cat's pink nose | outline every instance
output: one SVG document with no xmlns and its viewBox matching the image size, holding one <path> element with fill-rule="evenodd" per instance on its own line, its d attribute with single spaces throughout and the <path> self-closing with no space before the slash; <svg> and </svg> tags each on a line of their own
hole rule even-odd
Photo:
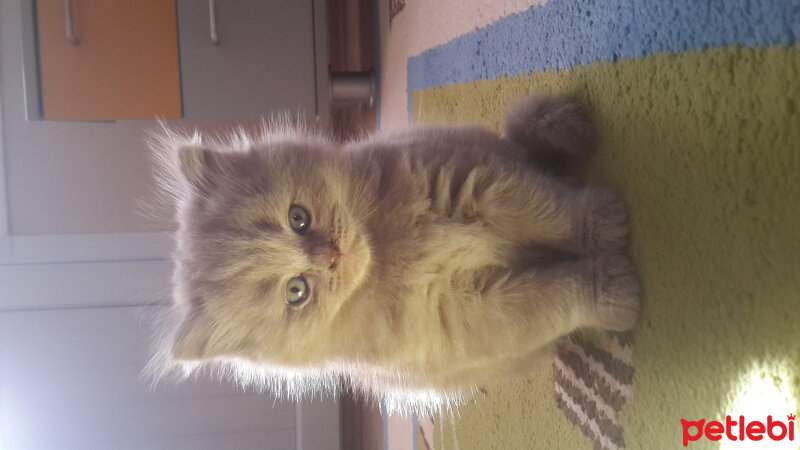
<svg viewBox="0 0 800 450">
<path fill-rule="evenodd" d="M 335 270 L 339 262 L 342 255 L 338 247 L 334 245 L 326 248 L 323 254 L 324 260 L 327 263 L 330 270 Z"/>
</svg>

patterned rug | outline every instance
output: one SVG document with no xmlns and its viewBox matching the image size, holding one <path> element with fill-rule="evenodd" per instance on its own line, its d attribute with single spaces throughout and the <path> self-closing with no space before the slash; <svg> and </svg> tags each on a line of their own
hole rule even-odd
<svg viewBox="0 0 800 450">
<path fill-rule="evenodd" d="M 632 396 L 634 370 L 632 358 L 633 342 L 633 333 L 606 332 L 591 340 L 574 335 L 558 345 L 554 367 L 556 403 L 569 421 L 577 426 L 585 436 L 593 442 L 595 449 L 614 450 L 625 448 L 622 425 L 619 416 L 623 406 Z"/>
</svg>

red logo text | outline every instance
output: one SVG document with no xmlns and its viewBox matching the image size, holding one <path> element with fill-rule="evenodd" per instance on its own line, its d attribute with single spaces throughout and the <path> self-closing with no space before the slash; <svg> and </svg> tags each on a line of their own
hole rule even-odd
<svg viewBox="0 0 800 450">
<path fill-rule="evenodd" d="M 766 423 L 757 420 L 753 421 L 746 421 L 745 417 L 741 415 L 734 421 L 730 415 L 726 416 L 725 422 L 700 420 L 692 421 L 681 419 L 683 431 L 683 446 L 687 447 L 690 442 L 699 440 L 703 436 L 712 441 L 719 441 L 725 436 L 732 441 L 743 441 L 747 440 L 758 441 L 767 438 L 773 441 L 795 441 L 795 414 L 788 414 L 786 422 L 774 419 L 771 415 L 767 416 Z"/>
</svg>

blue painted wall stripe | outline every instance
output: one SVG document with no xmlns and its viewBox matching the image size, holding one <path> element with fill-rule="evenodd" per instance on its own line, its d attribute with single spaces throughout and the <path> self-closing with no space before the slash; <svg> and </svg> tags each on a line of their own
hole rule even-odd
<svg viewBox="0 0 800 450">
<path fill-rule="evenodd" d="M 800 34 L 800 0 L 550 0 L 547 4 L 508 16 L 475 32 L 464 35 L 409 59 L 407 66 L 409 105 L 412 91 L 462 82 L 531 73 L 552 68 L 558 70 L 600 61 L 615 61 L 622 58 L 638 58 L 660 52 L 681 52 L 735 44 L 751 47 L 794 44 Z"/>
</svg>

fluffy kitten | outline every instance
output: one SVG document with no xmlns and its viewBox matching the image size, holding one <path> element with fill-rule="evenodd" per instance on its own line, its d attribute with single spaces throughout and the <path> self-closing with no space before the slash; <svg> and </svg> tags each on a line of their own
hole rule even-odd
<svg viewBox="0 0 800 450">
<path fill-rule="evenodd" d="M 541 161 L 581 160 L 593 151 L 594 134 L 580 106 L 561 98 L 533 97 L 518 103 L 507 116 L 507 138 L 472 126 L 420 128 L 340 146 L 295 128 L 265 129 L 263 136 L 220 143 L 166 131 L 155 147 L 167 191 L 176 197 L 178 226 L 174 279 L 174 315 L 163 339 L 165 344 L 159 365 L 172 362 L 190 370 L 199 367 L 219 368 L 245 383 L 254 382 L 291 397 L 338 387 L 340 379 L 366 395 L 382 398 L 391 410 L 429 412 L 459 401 L 477 387 L 526 374 L 552 341 L 580 327 L 626 331 L 635 325 L 639 310 L 639 289 L 633 266 L 624 252 L 629 234 L 624 200 L 610 190 L 567 183 L 536 168 Z"/>
</svg>

